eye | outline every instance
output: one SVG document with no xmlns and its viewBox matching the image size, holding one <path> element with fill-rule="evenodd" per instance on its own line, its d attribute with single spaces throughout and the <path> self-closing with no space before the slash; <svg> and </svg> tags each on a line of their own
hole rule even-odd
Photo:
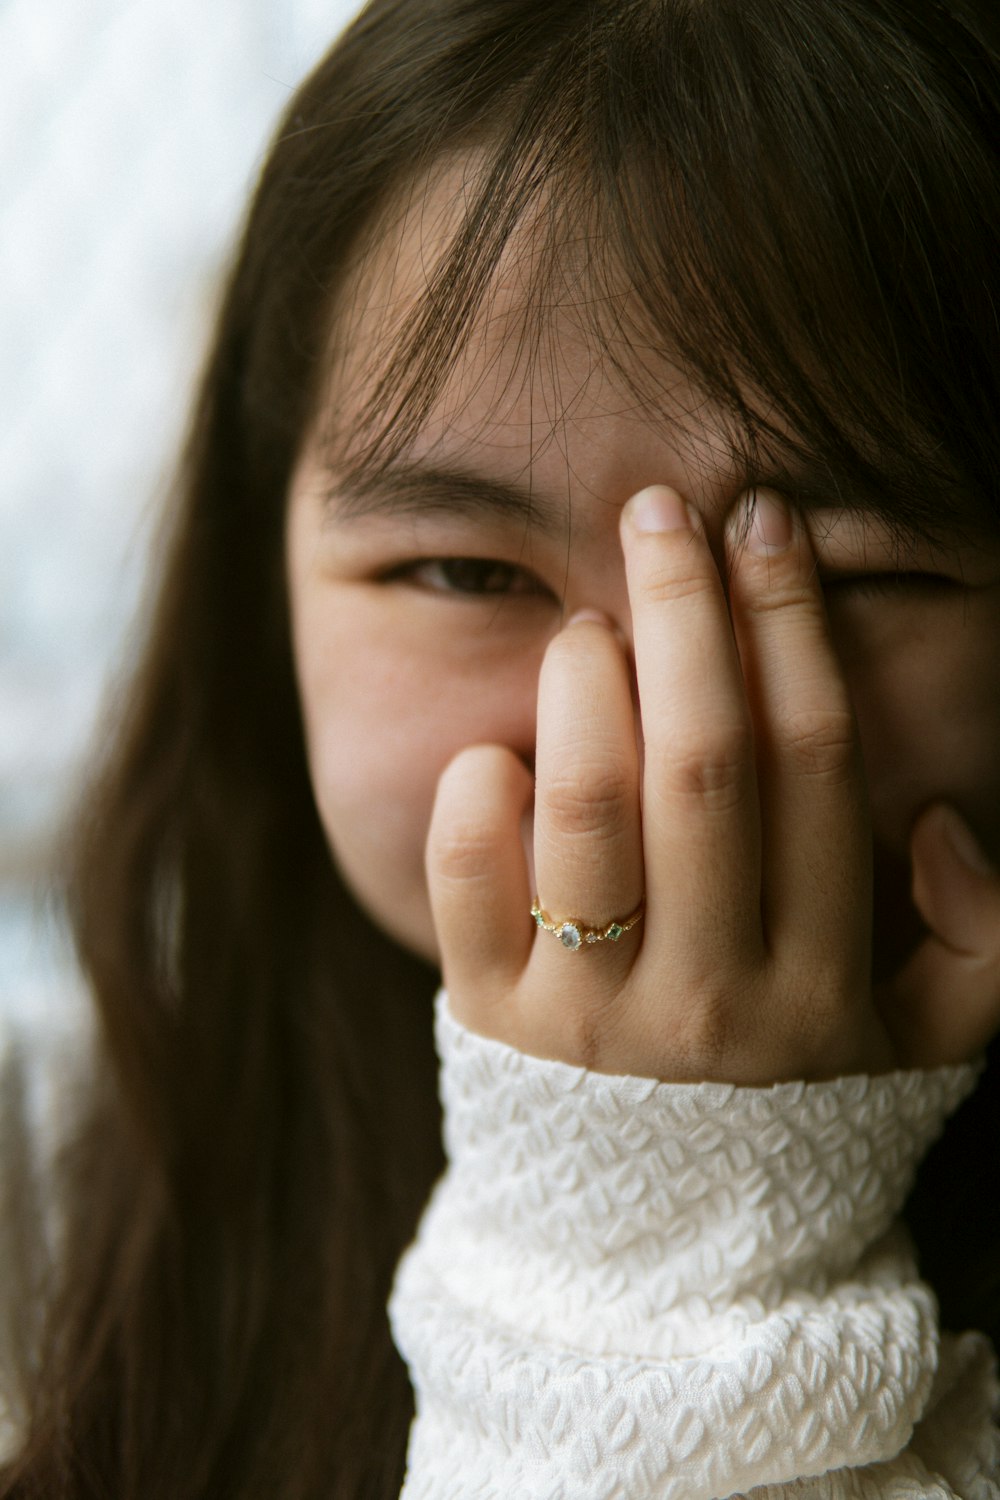
<svg viewBox="0 0 1000 1500">
<path fill-rule="evenodd" d="M 906 600 L 942 598 L 961 589 L 963 584 L 958 580 L 941 574 L 919 572 L 883 571 L 852 574 L 825 573 L 822 577 L 822 587 L 828 598 L 846 597 L 877 598 L 901 601 Z"/>
<path fill-rule="evenodd" d="M 497 559 L 470 557 L 448 557 L 421 560 L 400 566 L 387 575 L 391 579 L 398 579 L 433 592 L 473 597 L 542 596 L 550 593 L 535 575 L 521 566 Z"/>
</svg>

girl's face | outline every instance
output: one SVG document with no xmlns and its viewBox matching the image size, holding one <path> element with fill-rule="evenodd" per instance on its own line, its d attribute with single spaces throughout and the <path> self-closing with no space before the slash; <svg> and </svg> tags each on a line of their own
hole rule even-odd
<svg viewBox="0 0 1000 1500">
<path fill-rule="evenodd" d="M 319 812 L 337 863 L 362 906 L 398 941 L 432 960 L 438 956 L 424 873 L 424 847 L 438 776 L 458 750 L 473 743 L 500 743 L 533 763 L 537 675 L 546 646 L 568 616 L 584 606 L 602 610 L 630 637 L 629 607 L 617 530 L 619 509 L 633 492 L 653 483 L 670 484 L 695 504 L 721 551 L 724 520 L 745 486 L 725 442 L 723 415 L 704 406 L 666 364 L 654 372 L 666 394 L 653 416 L 595 356 L 574 312 L 571 288 L 536 345 L 519 339 L 524 293 L 515 261 L 500 274 L 493 296 L 417 439 L 383 480 L 346 487 L 337 477 L 371 388 L 372 350 L 385 346 L 427 285 L 427 198 L 394 241 L 373 258 L 356 300 L 351 348 L 294 474 L 288 513 L 288 562 L 295 652 L 310 765 Z M 903 545 L 876 519 L 820 506 L 809 512 L 810 531 L 827 590 L 830 626 L 854 700 L 864 748 L 876 849 L 876 965 L 890 967 L 917 933 L 909 899 L 908 836 L 915 814 L 931 800 L 948 799 L 963 813 L 995 862 L 1000 852 L 1000 541 L 956 529 L 952 543 Z"/>
</svg>

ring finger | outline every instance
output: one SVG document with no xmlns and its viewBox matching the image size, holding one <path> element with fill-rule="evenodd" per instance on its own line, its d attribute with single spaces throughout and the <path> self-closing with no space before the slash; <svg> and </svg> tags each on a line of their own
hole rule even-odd
<svg viewBox="0 0 1000 1500">
<path fill-rule="evenodd" d="M 640 815 L 638 755 L 629 671 L 623 650 L 608 624 L 591 612 L 575 618 L 549 646 L 540 676 L 537 737 L 534 846 L 538 899 L 551 926 L 566 925 L 559 936 L 566 947 L 587 946 L 587 935 L 629 917 L 638 907 L 643 895 L 643 864 Z M 559 952 L 548 933 L 538 947 L 551 956 Z M 609 951 L 615 944 L 607 940 L 597 946 Z M 635 953 L 631 941 L 618 951 Z"/>
</svg>

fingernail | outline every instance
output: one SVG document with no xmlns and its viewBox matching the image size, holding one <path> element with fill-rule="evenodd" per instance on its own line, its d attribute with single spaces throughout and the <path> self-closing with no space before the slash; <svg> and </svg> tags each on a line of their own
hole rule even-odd
<svg viewBox="0 0 1000 1500">
<path fill-rule="evenodd" d="M 674 491 L 665 486 L 655 485 L 640 491 L 630 499 L 626 508 L 629 520 L 634 529 L 641 533 L 659 533 L 684 530 L 693 531 L 695 523 L 692 514 L 682 498 Z"/>
<path fill-rule="evenodd" d="M 791 544 L 793 533 L 792 519 L 788 508 L 778 496 L 768 490 L 760 490 L 747 498 L 744 503 L 750 510 L 750 524 L 745 529 L 748 551 L 759 556 L 770 556 L 785 550 Z"/>
<path fill-rule="evenodd" d="M 988 878 L 996 878 L 998 872 L 983 850 L 968 824 L 954 808 L 947 804 L 941 804 L 938 810 L 938 815 L 942 822 L 947 837 L 956 855 L 965 866 L 975 873 Z"/>
<path fill-rule="evenodd" d="M 629 643 L 625 633 L 617 621 L 605 613 L 593 607 L 585 607 L 576 611 L 565 621 L 564 628 L 568 628 L 577 624 L 589 622 L 599 624 L 610 632 L 624 649 L 628 651 Z"/>
<path fill-rule="evenodd" d="M 584 607 L 574 612 L 565 622 L 565 628 L 584 622 L 592 622 L 602 625 L 607 628 L 615 628 L 612 620 L 600 610 L 590 607 Z"/>
</svg>

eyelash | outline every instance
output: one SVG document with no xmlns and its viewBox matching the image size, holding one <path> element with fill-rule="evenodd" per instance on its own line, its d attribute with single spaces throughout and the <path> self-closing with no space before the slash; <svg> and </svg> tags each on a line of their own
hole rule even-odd
<svg viewBox="0 0 1000 1500">
<path fill-rule="evenodd" d="M 388 581 L 403 580 L 428 591 L 460 598 L 496 600 L 511 597 L 540 598 L 551 593 L 527 568 L 495 558 L 457 556 L 425 559 L 400 565 L 385 575 Z M 820 579 L 827 596 L 839 593 L 864 598 L 898 598 L 905 595 L 941 595 L 959 586 L 955 580 L 943 575 L 886 571 L 867 573 L 826 575 Z M 436 582 L 419 576 L 433 570 L 440 575 Z"/>
<path fill-rule="evenodd" d="M 388 581 L 403 580 L 430 591 L 458 597 L 498 599 L 508 597 L 544 597 L 550 591 L 528 570 L 516 564 L 493 558 L 469 557 L 443 557 L 424 559 L 402 565 L 386 575 Z M 436 582 L 429 582 L 418 575 L 437 570 L 442 577 Z"/>
<path fill-rule="evenodd" d="M 863 574 L 827 575 L 821 579 L 823 590 L 828 595 L 839 592 L 848 593 L 861 597 L 881 598 L 919 595 L 938 596 L 960 587 L 958 581 L 940 574 L 894 572 L 886 571 Z"/>
</svg>

